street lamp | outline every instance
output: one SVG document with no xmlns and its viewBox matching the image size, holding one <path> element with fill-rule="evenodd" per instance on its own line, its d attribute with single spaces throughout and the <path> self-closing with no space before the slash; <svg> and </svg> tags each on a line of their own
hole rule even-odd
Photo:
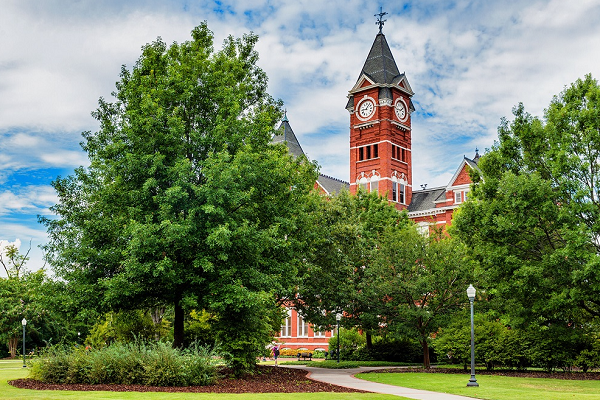
<svg viewBox="0 0 600 400">
<path fill-rule="evenodd" d="M 25 344 L 25 330 L 27 322 L 25 318 L 23 318 L 21 322 L 22 322 L 23 332 L 23 368 L 26 368 L 25 351 L 26 353 Z"/>
<path fill-rule="evenodd" d="M 337 328 L 337 363 L 341 362 L 340 361 L 340 323 L 342 316 L 341 312 L 336 314 Z"/>
<path fill-rule="evenodd" d="M 475 360 L 474 337 L 474 302 L 476 290 L 471 283 L 467 290 L 467 295 L 469 299 L 470 303 L 471 327 L 471 377 L 467 383 L 467 387 L 478 387 L 479 385 L 475 377 Z"/>
</svg>

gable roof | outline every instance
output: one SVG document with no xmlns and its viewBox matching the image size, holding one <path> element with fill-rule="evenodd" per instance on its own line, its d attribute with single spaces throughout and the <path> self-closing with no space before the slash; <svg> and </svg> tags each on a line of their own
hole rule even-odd
<svg viewBox="0 0 600 400">
<path fill-rule="evenodd" d="M 461 163 L 446 187 L 447 190 L 451 190 L 460 174 L 466 165 L 473 169 L 479 170 L 478 163 L 480 157 L 479 156 L 478 152 L 476 152 L 474 159 L 470 159 L 465 156 L 464 155 L 463 159 Z"/>
<path fill-rule="evenodd" d="M 339 193 L 343 189 L 349 190 L 350 184 L 342 180 L 325 175 L 319 173 L 319 177 L 317 181 L 318 185 L 324 190 L 327 195 L 331 195 Z"/>
</svg>

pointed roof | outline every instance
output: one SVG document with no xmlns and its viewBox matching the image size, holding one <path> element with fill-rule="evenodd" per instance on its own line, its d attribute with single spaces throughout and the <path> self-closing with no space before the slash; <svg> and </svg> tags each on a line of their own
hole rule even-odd
<svg viewBox="0 0 600 400">
<path fill-rule="evenodd" d="M 272 143 L 284 143 L 288 148 L 290 153 L 296 157 L 305 155 L 305 154 L 300 145 L 298 140 L 291 127 L 288 119 L 286 114 L 279 127 L 277 130 L 277 134 L 272 138 Z"/>
<path fill-rule="evenodd" d="M 289 153 L 296 157 L 305 156 L 305 154 L 300 145 L 298 140 L 291 127 L 286 112 L 282 121 L 277 131 L 277 134 L 272 138 L 272 143 L 283 143 L 287 146 Z M 328 196 L 339 192 L 344 189 L 349 190 L 349 183 L 323 174 L 319 174 L 319 178 L 317 179 L 317 183 Z"/>
<path fill-rule="evenodd" d="M 399 71 L 388 44 L 384 34 L 379 32 L 376 37 L 360 74 L 359 79 L 364 74 L 377 84 L 388 84 L 397 83 L 399 79 L 393 79 L 403 75 Z"/>
</svg>

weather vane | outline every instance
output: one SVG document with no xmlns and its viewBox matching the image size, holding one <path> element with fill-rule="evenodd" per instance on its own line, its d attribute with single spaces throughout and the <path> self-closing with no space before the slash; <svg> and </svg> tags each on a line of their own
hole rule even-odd
<svg viewBox="0 0 600 400">
<path fill-rule="evenodd" d="M 382 29 L 384 24 L 387 20 L 382 20 L 383 16 L 387 15 L 388 13 L 382 11 L 382 7 L 380 7 L 380 13 L 378 14 L 373 15 L 377 17 L 378 17 L 376 23 L 377 24 L 379 25 L 379 31 L 380 35 L 382 33 Z"/>
</svg>

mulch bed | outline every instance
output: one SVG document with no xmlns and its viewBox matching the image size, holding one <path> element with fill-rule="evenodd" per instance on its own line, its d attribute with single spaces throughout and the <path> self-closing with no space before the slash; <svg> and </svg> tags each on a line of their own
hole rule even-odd
<svg viewBox="0 0 600 400">
<path fill-rule="evenodd" d="M 182 392 L 205 393 L 301 393 L 324 392 L 339 392 L 348 393 L 361 391 L 308 379 L 306 370 L 290 369 L 281 367 L 259 366 L 257 370 L 253 375 L 248 375 L 240 379 L 229 378 L 225 377 L 218 380 L 215 384 L 207 386 L 173 387 L 157 387 L 153 386 L 104 384 L 99 385 L 79 384 L 50 384 L 31 379 L 20 379 L 9 381 L 12 386 L 25 389 L 48 390 L 95 391 L 102 391 L 125 392 L 131 391 L 140 392 Z M 227 376 L 227 371 L 222 371 L 223 376 Z"/>
<path fill-rule="evenodd" d="M 482 370 L 476 370 L 476 375 L 489 375 L 513 377 L 528 378 L 544 378 L 570 380 L 600 380 L 600 372 L 588 372 L 586 373 L 578 371 L 574 372 L 557 372 L 527 371 L 505 370 L 496 370 L 492 371 Z M 413 368 L 394 368 L 370 371 L 366 373 L 412 373 L 416 372 L 425 373 L 438 373 L 470 375 L 470 369 L 466 371 L 462 369 L 454 368 L 442 368 L 436 367 L 431 369 Z"/>
</svg>

